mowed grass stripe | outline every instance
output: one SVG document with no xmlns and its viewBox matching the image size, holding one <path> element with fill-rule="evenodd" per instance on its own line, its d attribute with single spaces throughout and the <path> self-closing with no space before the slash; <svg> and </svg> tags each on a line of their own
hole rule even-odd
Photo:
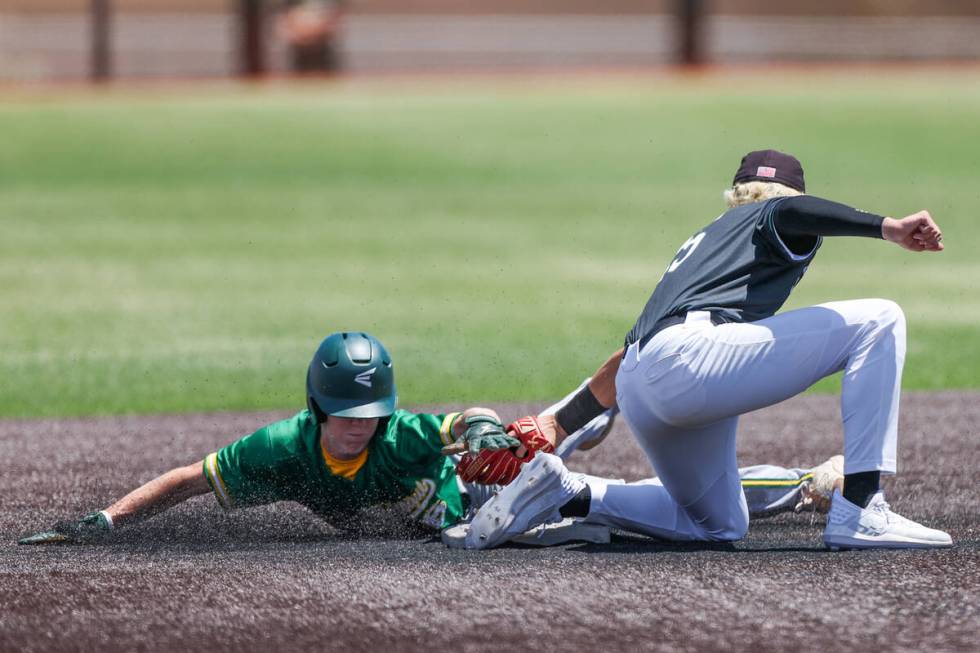
<svg viewBox="0 0 980 653">
<path fill-rule="evenodd" d="M 915 83 L 927 92 L 911 93 L 900 76 L 873 80 L 823 75 L 788 86 L 788 81 L 660 80 L 645 87 L 620 85 L 476 88 L 383 91 L 342 87 L 284 89 L 203 97 L 79 99 L 58 103 L 22 101 L 0 106 L 0 302 L 0 416 L 16 416 L 302 407 L 304 367 L 321 336 L 335 329 L 368 329 L 387 343 L 396 357 L 400 395 L 405 403 L 555 398 L 571 387 L 617 347 L 680 243 L 722 210 L 721 194 L 741 153 L 769 145 L 798 153 L 806 167 L 811 192 L 888 214 L 930 207 L 944 228 L 948 250 L 939 256 L 913 256 L 881 242 L 829 239 L 788 306 L 868 296 L 892 297 L 907 310 L 910 336 L 906 389 L 970 388 L 980 386 L 975 217 L 980 206 L 974 178 L 980 167 L 977 74 L 968 72 Z"/>
</svg>

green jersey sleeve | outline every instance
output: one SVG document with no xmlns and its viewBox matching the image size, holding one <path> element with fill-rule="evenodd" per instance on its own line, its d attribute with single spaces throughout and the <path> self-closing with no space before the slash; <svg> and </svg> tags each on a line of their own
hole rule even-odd
<svg viewBox="0 0 980 653">
<path fill-rule="evenodd" d="M 301 467 L 298 459 L 301 454 L 302 440 L 300 433 L 302 426 L 301 414 L 296 417 L 271 424 L 222 448 L 206 457 L 204 461 L 204 473 L 220 505 L 227 509 L 259 505 L 292 498 L 296 488 L 302 486 Z"/>
</svg>

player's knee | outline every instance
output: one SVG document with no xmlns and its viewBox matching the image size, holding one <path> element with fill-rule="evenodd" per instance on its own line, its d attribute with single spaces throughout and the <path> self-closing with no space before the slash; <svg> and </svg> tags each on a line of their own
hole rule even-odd
<svg viewBox="0 0 980 653">
<path fill-rule="evenodd" d="M 904 343 L 905 339 L 906 325 L 904 312 L 896 302 L 885 299 L 865 299 L 864 331 L 866 335 L 876 339 L 884 336 L 893 337 Z"/>
<path fill-rule="evenodd" d="M 905 314 L 901 307 L 895 302 L 891 300 L 880 300 L 881 303 L 880 308 L 882 315 L 884 321 L 891 325 L 904 327 L 905 323 Z"/>
<path fill-rule="evenodd" d="M 715 515 L 700 524 L 700 538 L 706 541 L 724 542 L 741 540 L 748 533 L 749 519 L 747 510 L 734 510 L 724 514 Z"/>
<path fill-rule="evenodd" d="M 717 531 L 704 531 L 702 540 L 714 542 L 731 542 L 738 541 L 744 538 L 748 531 L 747 524 L 744 527 L 740 526 L 734 526 L 730 528 Z"/>
<path fill-rule="evenodd" d="M 748 517 L 739 513 L 731 515 L 726 519 L 722 529 L 714 532 L 711 538 L 714 541 L 735 541 L 743 539 L 746 535 L 748 531 Z"/>
<path fill-rule="evenodd" d="M 895 301 L 884 299 L 873 299 L 869 301 L 869 321 L 873 322 L 885 328 L 892 328 L 899 327 L 904 328 L 905 324 L 905 316 L 901 307 Z"/>
</svg>

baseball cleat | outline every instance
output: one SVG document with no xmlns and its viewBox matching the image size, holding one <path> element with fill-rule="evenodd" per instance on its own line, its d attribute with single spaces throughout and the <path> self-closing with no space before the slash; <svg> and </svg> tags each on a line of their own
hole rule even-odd
<svg viewBox="0 0 980 653">
<path fill-rule="evenodd" d="M 842 490 L 844 473 L 844 456 L 836 455 L 809 471 L 810 478 L 801 486 L 800 499 L 793 510 L 798 513 L 806 509 L 826 514 L 830 509 L 832 496 L 835 489 Z"/>
<path fill-rule="evenodd" d="M 866 508 L 862 508 L 845 499 L 839 490 L 834 490 L 831 508 L 824 534 L 824 544 L 832 550 L 874 548 L 921 548 L 948 547 L 952 545 L 952 540 L 946 532 L 926 527 L 892 512 L 881 491 L 873 495 Z"/>
<path fill-rule="evenodd" d="M 608 544 L 611 538 L 609 528 L 603 525 L 587 523 L 578 519 L 567 518 L 557 523 L 548 523 L 542 524 L 510 540 L 518 544 L 546 547 L 559 545 L 571 542 L 583 542 L 601 544 Z"/>
<path fill-rule="evenodd" d="M 560 522 L 542 524 L 520 535 L 514 537 L 510 541 L 519 544 L 544 547 L 553 546 L 574 542 L 605 544 L 610 542 L 610 531 L 607 526 L 587 523 L 583 521 L 567 517 Z M 441 534 L 441 540 L 447 547 L 457 549 L 465 548 L 465 539 L 470 529 L 470 523 L 461 523 L 443 530 Z"/>
<path fill-rule="evenodd" d="M 562 521 L 558 508 L 587 486 L 581 479 L 570 474 L 559 457 L 539 452 L 532 460 L 524 465 L 516 478 L 479 509 L 471 523 L 469 531 L 465 537 L 465 549 L 482 549 L 493 548 L 513 539 L 542 524 Z"/>
</svg>

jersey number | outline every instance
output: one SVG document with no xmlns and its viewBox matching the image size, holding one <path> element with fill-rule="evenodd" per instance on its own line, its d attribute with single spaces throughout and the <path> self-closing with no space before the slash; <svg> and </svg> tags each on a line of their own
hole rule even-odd
<svg viewBox="0 0 980 653">
<path fill-rule="evenodd" d="M 668 267 L 665 274 L 672 272 L 678 268 L 695 250 L 705 236 L 705 232 L 700 232 L 687 240 L 679 249 L 674 259 Z"/>
</svg>

